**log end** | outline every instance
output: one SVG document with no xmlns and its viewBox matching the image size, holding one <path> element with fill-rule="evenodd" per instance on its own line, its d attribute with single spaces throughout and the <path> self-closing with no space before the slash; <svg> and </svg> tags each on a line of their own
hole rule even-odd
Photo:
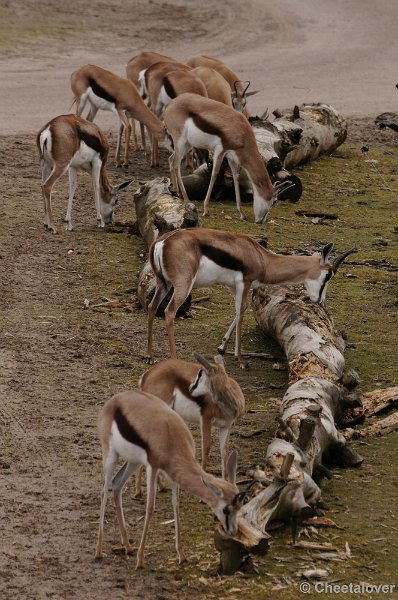
<svg viewBox="0 0 398 600">
<path fill-rule="evenodd" d="M 252 527 L 247 521 L 239 520 L 239 530 L 237 535 L 233 537 L 227 534 L 219 523 L 214 532 L 214 541 L 216 549 L 220 552 L 220 570 L 223 575 L 231 575 L 240 569 L 249 555 L 266 555 L 268 548 L 270 535 L 264 532 L 262 532 Z"/>
</svg>

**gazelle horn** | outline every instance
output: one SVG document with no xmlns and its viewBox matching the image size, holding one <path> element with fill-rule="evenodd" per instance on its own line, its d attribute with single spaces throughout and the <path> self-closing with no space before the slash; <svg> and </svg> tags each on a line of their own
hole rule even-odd
<svg viewBox="0 0 398 600">
<path fill-rule="evenodd" d="M 340 255 L 334 259 L 332 269 L 334 273 L 336 273 L 339 267 L 346 257 L 351 254 L 357 252 L 357 249 L 358 248 L 354 247 L 344 252 Z"/>
</svg>

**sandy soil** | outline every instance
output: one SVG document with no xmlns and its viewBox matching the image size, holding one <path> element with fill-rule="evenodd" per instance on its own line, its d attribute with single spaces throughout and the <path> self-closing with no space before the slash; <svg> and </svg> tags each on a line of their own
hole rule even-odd
<svg viewBox="0 0 398 600">
<path fill-rule="evenodd" d="M 200 52 L 220 56 L 260 92 L 250 100 L 253 113 L 306 101 L 327 101 L 352 119 L 351 139 L 360 142 L 386 141 L 388 134 L 373 132 L 373 117 L 396 106 L 397 9 L 394 0 L 350 2 L 343 0 L 270 1 L 262 0 L 224 2 L 138 0 L 128 3 L 117 0 L 92 4 L 78 0 L 71 8 L 49 0 L 8 2 L 0 1 L 0 167 L 2 171 L 0 215 L 2 223 L 0 251 L 1 361 L 0 460 L 1 490 L 0 597 L 28 599 L 169 598 L 239 596 L 241 582 L 229 584 L 228 590 L 209 591 L 205 579 L 218 560 L 210 540 L 210 516 L 195 500 L 185 496 L 183 527 L 192 534 L 190 556 L 193 566 L 180 570 L 175 565 L 169 496 L 160 494 L 148 555 L 148 566 L 143 573 L 133 573 L 134 560 L 109 552 L 110 543 L 118 543 L 114 513 L 110 510 L 107 533 L 108 558 L 97 564 L 93 559 L 101 481 L 100 454 L 95 421 L 98 409 L 111 394 L 136 383 L 145 366 L 142 360 L 146 323 L 133 301 L 128 311 L 84 311 L 83 299 L 132 298 L 143 247 L 141 241 L 127 234 L 132 211 L 122 203 L 117 215 L 121 223 L 102 233 L 95 228 L 89 180 L 80 179 L 73 234 L 47 235 L 39 226 L 42 208 L 33 133 L 52 117 L 69 111 L 72 100 L 68 76 L 77 67 L 89 61 L 123 74 L 125 62 L 141 48 L 153 49 L 183 59 Z M 135 542 L 141 529 L 144 501 L 126 502 L 126 514 Z M 272 387 L 265 388 L 260 367 L 243 378 L 246 393 L 272 395 Z M 101 114 L 96 121 L 106 129 L 113 144 L 116 125 L 113 116 Z M 146 157 L 138 157 L 134 165 L 134 178 L 148 178 Z M 277 597 L 253 582 L 250 597 Z M 248 415 L 240 431 L 256 429 L 255 417 Z M 249 466 L 261 459 L 261 448 L 252 446 Z M 271 383 L 283 388 L 283 374 L 273 373 Z M 58 186 L 57 199 L 66 197 L 66 180 Z M 269 437 L 275 429 L 272 416 L 263 430 Z M 166 173 L 166 156 L 153 175 Z M 179 349 L 188 357 L 192 348 L 182 342 Z M 158 354 L 166 355 L 166 341 L 162 337 Z M 113 180 L 127 176 L 110 167 Z M 244 453 L 247 441 L 239 439 Z M 61 219 L 61 201 L 56 212 Z M 211 324 L 206 331 L 211 340 Z M 120 238 L 126 242 L 120 251 Z"/>
</svg>

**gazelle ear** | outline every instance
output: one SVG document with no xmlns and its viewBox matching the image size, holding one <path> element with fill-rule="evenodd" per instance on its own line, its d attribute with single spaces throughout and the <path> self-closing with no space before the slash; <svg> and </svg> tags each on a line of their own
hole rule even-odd
<svg viewBox="0 0 398 600">
<path fill-rule="evenodd" d="M 134 179 L 132 179 L 121 183 L 115 186 L 113 186 L 112 191 L 114 193 L 116 193 L 123 190 L 128 187 L 132 182 L 133 184 Z"/>
<path fill-rule="evenodd" d="M 322 248 L 321 253 L 321 259 L 320 263 L 322 267 L 323 266 L 328 262 L 331 252 L 333 248 L 333 243 L 329 243 Z"/>
<path fill-rule="evenodd" d="M 245 96 L 247 97 L 250 96 L 254 95 L 258 93 L 259 93 L 260 90 L 256 90 L 254 91 L 246 92 Z"/>
<path fill-rule="evenodd" d="M 212 369 L 212 367 L 210 363 L 201 355 L 198 353 L 194 351 L 193 354 L 193 356 L 197 362 L 199 362 L 205 369 L 207 373 L 210 373 Z"/>
<path fill-rule="evenodd" d="M 225 362 L 223 358 L 220 354 L 218 354 L 214 356 L 214 363 L 215 363 L 223 367 L 225 371 Z"/>
<path fill-rule="evenodd" d="M 208 479 L 203 477 L 202 480 L 205 486 L 210 490 L 217 500 L 219 500 L 223 499 L 223 494 L 221 490 L 214 484 L 209 480 Z"/>
</svg>

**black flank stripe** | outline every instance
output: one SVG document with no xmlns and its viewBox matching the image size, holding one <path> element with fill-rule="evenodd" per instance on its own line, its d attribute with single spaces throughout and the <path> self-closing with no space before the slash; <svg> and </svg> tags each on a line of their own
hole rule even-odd
<svg viewBox="0 0 398 600">
<path fill-rule="evenodd" d="M 193 121 L 196 126 L 202 131 L 209 134 L 214 135 L 218 135 L 216 136 L 222 137 L 221 132 L 214 126 L 201 116 L 198 114 L 189 111 L 189 116 Z"/>
<path fill-rule="evenodd" d="M 106 149 L 102 144 L 99 138 L 81 129 L 78 129 L 78 135 L 81 141 L 85 142 L 88 146 L 97 152 L 102 159 L 106 153 Z"/>
<path fill-rule="evenodd" d="M 120 433 L 127 441 L 135 445 L 140 447 L 146 451 L 149 457 L 149 446 L 141 437 L 133 427 L 127 420 L 119 407 L 115 409 L 114 419 Z"/>
<path fill-rule="evenodd" d="M 205 244 L 201 244 L 200 247 L 203 255 L 214 262 L 218 265 L 224 268 L 236 271 L 240 271 L 244 275 L 246 270 L 244 264 L 241 260 L 237 258 L 225 251 L 216 247 Z"/>
<path fill-rule="evenodd" d="M 177 95 L 170 81 L 166 75 L 163 80 L 163 85 L 167 94 L 170 98 L 174 99 Z"/>
<path fill-rule="evenodd" d="M 97 83 L 95 79 L 89 77 L 88 80 L 91 87 L 95 95 L 99 96 L 103 99 L 113 103 L 116 104 L 116 102 L 115 98 Z"/>
</svg>

